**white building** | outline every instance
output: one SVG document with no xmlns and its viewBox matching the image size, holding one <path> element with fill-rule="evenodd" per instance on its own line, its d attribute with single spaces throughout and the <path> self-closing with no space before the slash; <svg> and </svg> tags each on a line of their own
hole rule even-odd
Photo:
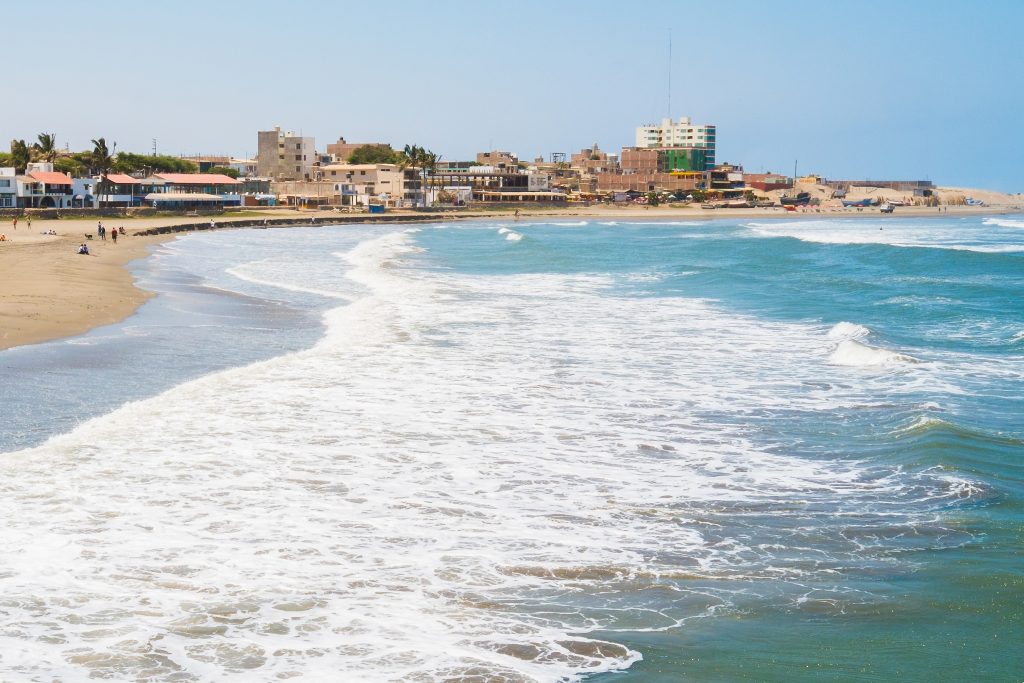
<svg viewBox="0 0 1024 683">
<path fill-rule="evenodd" d="M 54 171 L 52 163 L 38 162 L 28 163 L 25 175 L 15 177 L 17 188 L 17 204 L 19 208 L 71 208 L 73 204 L 73 180 L 66 174 Z"/>
<path fill-rule="evenodd" d="M 550 190 L 550 174 L 539 172 L 531 172 L 527 174 L 528 178 L 528 191 L 533 192 L 545 192 Z"/>
<path fill-rule="evenodd" d="M 2 167 L 0 170 L 0 209 L 7 208 L 14 208 L 17 204 L 17 187 L 16 173 L 14 167 Z"/>
<path fill-rule="evenodd" d="M 712 125 L 697 125 L 692 123 L 689 117 L 682 117 L 676 122 L 669 118 L 663 119 L 660 124 L 650 124 L 642 126 L 636 128 L 636 148 L 692 148 L 706 150 L 706 156 L 708 163 L 708 168 L 715 165 L 716 126 Z"/>
<path fill-rule="evenodd" d="M 241 177 L 257 177 L 257 164 L 256 160 L 250 159 L 241 159 L 231 158 L 228 167 L 238 172 Z"/>
</svg>

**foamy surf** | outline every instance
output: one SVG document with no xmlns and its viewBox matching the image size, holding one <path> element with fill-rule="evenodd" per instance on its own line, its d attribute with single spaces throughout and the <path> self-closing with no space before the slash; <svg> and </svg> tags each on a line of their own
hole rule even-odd
<svg viewBox="0 0 1024 683">
<path fill-rule="evenodd" d="M 915 358 L 885 349 L 868 346 L 853 339 L 845 339 L 840 342 L 830 356 L 831 363 L 838 365 L 856 367 L 888 367 L 899 364 L 919 362 Z"/>
<path fill-rule="evenodd" d="M 1019 220 L 1004 218 L 987 218 L 983 220 L 983 224 L 993 226 L 1011 228 L 1024 228 L 1024 220 Z"/>
<path fill-rule="evenodd" d="M 503 226 L 497 230 L 498 234 L 503 235 L 507 241 L 513 242 L 517 242 L 523 239 L 523 235 L 512 230 L 507 227 Z"/>
<path fill-rule="evenodd" d="M 835 339 L 839 340 L 850 339 L 860 339 L 869 335 L 870 331 L 865 327 L 861 325 L 844 321 L 841 321 L 833 326 L 829 331 L 827 335 L 829 339 Z"/>
<path fill-rule="evenodd" d="M 829 219 L 814 219 L 795 221 L 748 222 L 744 224 L 751 234 L 762 237 L 787 237 L 811 243 L 843 245 L 880 245 L 903 248 L 929 248 L 982 253 L 1014 253 L 1024 251 L 1024 244 L 1019 237 L 1020 233 L 993 231 L 986 226 L 999 225 L 1016 222 L 1000 219 L 988 219 L 983 223 L 951 223 L 947 220 L 920 218 L 911 223 L 865 217 L 855 220 Z"/>
<path fill-rule="evenodd" d="M 810 583 L 840 611 L 845 603 L 843 575 L 901 572 L 904 552 L 964 542 L 968 532 L 946 527 L 936 510 L 971 493 L 959 480 L 838 458 L 814 459 L 761 439 L 759 416 L 801 414 L 826 422 L 896 391 L 883 373 L 852 373 L 825 362 L 821 326 L 758 319 L 680 296 L 632 297 L 614 288 L 629 277 L 607 273 L 465 274 L 441 261 L 436 270 L 424 266 L 418 242 L 408 232 L 367 241 L 348 251 L 323 252 L 321 272 L 343 271 L 358 299 L 326 313 L 324 337 L 314 348 L 210 376 L 96 419 L 36 450 L 15 453 L 0 463 L 0 541 L 8 551 L 0 560 L 3 664 L 13 677 L 72 680 L 89 675 L 125 680 L 281 679 L 571 681 L 629 667 L 640 655 L 616 641 L 619 633 L 671 629 L 720 614 L 747 614 L 762 594 L 803 593 Z M 523 252 L 501 248 L 490 225 L 478 233 L 495 258 L 521 259 Z M 847 322 L 839 343 L 868 334 Z M 295 284 L 289 268 L 259 268 Z M 898 550 L 888 553 L 886 534 L 898 534 Z"/>
</svg>

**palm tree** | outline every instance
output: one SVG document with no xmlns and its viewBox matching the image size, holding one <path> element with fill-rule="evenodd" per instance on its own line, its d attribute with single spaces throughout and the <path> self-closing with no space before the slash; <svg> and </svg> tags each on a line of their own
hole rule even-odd
<svg viewBox="0 0 1024 683">
<path fill-rule="evenodd" d="M 107 176 L 114 164 L 113 150 L 116 150 L 116 141 L 112 149 L 108 149 L 105 139 L 102 137 L 91 141 L 94 146 L 91 156 L 90 163 L 93 173 L 99 174 L 99 181 L 97 185 L 97 200 L 103 195 L 103 191 L 108 183 Z"/>
<path fill-rule="evenodd" d="M 421 149 L 420 165 L 422 180 L 422 184 L 424 196 L 424 207 L 427 207 L 427 175 L 433 175 L 436 170 L 437 164 L 440 159 L 439 155 L 429 150 Z"/>
<path fill-rule="evenodd" d="M 31 156 L 29 148 L 24 140 L 19 140 L 13 139 L 10 144 L 11 156 L 11 163 L 19 174 L 24 173 L 28 164 L 31 160 Z"/>
<path fill-rule="evenodd" d="M 401 153 L 402 157 L 398 165 L 404 170 L 410 168 L 419 168 L 423 156 L 424 150 L 420 146 L 406 144 Z"/>
<path fill-rule="evenodd" d="M 38 142 L 33 145 L 33 151 L 38 159 L 51 163 L 55 161 L 58 155 L 56 143 L 56 136 L 52 133 L 41 133 L 37 136 Z"/>
</svg>

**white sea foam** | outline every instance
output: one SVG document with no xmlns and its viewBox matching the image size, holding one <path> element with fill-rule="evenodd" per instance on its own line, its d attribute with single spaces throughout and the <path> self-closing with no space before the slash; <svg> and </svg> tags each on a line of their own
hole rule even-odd
<svg viewBox="0 0 1024 683">
<path fill-rule="evenodd" d="M 900 363 L 918 362 L 912 357 L 885 349 L 868 346 L 852 339 L 845 339 L 840 341 L 830 358 L 833 363 L 837 365 L 861 367 L 872 367 L 889 366 Z"/>
<path fill-rule="evenodd" d="M 629 666 L 639 654 L 586 635 L 595 630 L 632 630 L 644 611 L 643 629 L 664 629 L 728 608 L 737 593 L 726 579 L 745 579 L 744 593 L 762 579 L 829 581 L 838 568 L 857 567 L 865 546 L 880 543 L 874 527 L 855 538 L 835 518 L 885 513 L 885 522 L 925 532 L 934 527 L 932 510 L 915 508 L 919 499 L 944 501 L 962 493 L 960 481 L 788 456 L 756 447 L 747 428 L 749 416 L 765 411 L 822 411 L 864 403 L 852 382 L 864 382 L 871 397 L 886 391 L 883 377 L 854 378 L 822 357 L 820 329 L 728 315 L 698 300 L 611 297 L 612 278 L 600 275 L 467 276 L 409 269 L 406 260 L 418 251 L 406 233 L 365 241 L 334 261 L 366 295 L 325 315 L 325 337 L 312 349 L 199 379 L 94 420 L 37 448 L 0 458 L 0 594 L 2 667 L 11 679 L 280 680 L 565 681 Z M 796 509 L 799 519 L 778 544 L 779 519 Z M 676 596 L 653 610 L 645 602 L 648 589 Z M 699 588 L 687 587 L 692 576 L 711 580 Z"/>
<path fill-rule="evenodd" d="M 1020 220 L 1004 218 L 987 218 L 982 222 L 986 225 L 1011 228 L 1024 228 L 1024 220 Z"/>
<path fill-rule="evenodd" d="M 516 242 L 520 241 L 523 237 L 523 235 L 512 230 L 506 226 L 502 226 L 497 230 L 498 234 L 504 235 L 507 241 Z"/>
<path fill-rule="evenodd" d="M 985 226 L 992 223 L 972 222 L 921 219 L 913 222 L 903 222 L 865 217 L 856 219 L 831 219 L 764 222 L 749 222 L 744 225 L 755 234 L 768 237 L 789 237 L 812 243 L 835 244 L 875 244 L 911 248 L 933 248 L 984 253 L 1011 253 L 1024 251 L 1024 244 L 1016 233 L 995 234 Z"/>
<path fill-rule="evenodd" d="M 827 336 L 831 339 L 860 339 L 869 335 L 870 331 L 865 327 L 858 324 L 842 321 L 833 326 L 829 331 Z"/>
</svg>

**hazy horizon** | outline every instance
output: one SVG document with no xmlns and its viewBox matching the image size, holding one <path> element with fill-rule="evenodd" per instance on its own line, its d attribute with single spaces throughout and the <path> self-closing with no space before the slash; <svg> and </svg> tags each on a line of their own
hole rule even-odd
<svg viewBox="0 0 1024 683">
<path fill-rule="evenodd" d="M 595 143 L 612 152 L 633 143 L 634 127 L 669 116 L 669 31 L 672 35 L 671 115 L 718 126 L 718 160 L 742 164 L 750 171 L 800 172 L 814 172 L 834 178 L 929 179 L 939 184 L 1024 192 L 1024 138 L 1016 124 L 1024 99 L 1016 84 L 1023 63 L 1014 34 L 1024 18 L 1024 5 L 996 1 L 972 12 L 953 2 L 861 3 L 844 6 L 797 2 L 782 8 L 739 2 L 709 12 L 692 3 L 654 2 L 637 12 L 612 2 L 546 4 L 530 0 L 511 6 L 393 2 L 379 8 L 315 4 L 281 13 L 267 2 L 179 3 L 172 8 L 109 3 L 99 8 L 58 0 L 43 7 L 5 6 L 13 58 L 28 68 L 12 70 L 0 135 L 32 141 L 39 132 L 55 132 L 60 146 L 80 150 L 101 135 L 122 150 L 148 154 L 156 138 L 158 153 L 255 155 L 257 131 L 277 126 L 315 137 L 319 151 L 342 135 L 349 142 L 417 143 L 455 160 L 492 148 L 508 150 L 527 160 L 554 152 L 570 153 Z"/>
</svg>

